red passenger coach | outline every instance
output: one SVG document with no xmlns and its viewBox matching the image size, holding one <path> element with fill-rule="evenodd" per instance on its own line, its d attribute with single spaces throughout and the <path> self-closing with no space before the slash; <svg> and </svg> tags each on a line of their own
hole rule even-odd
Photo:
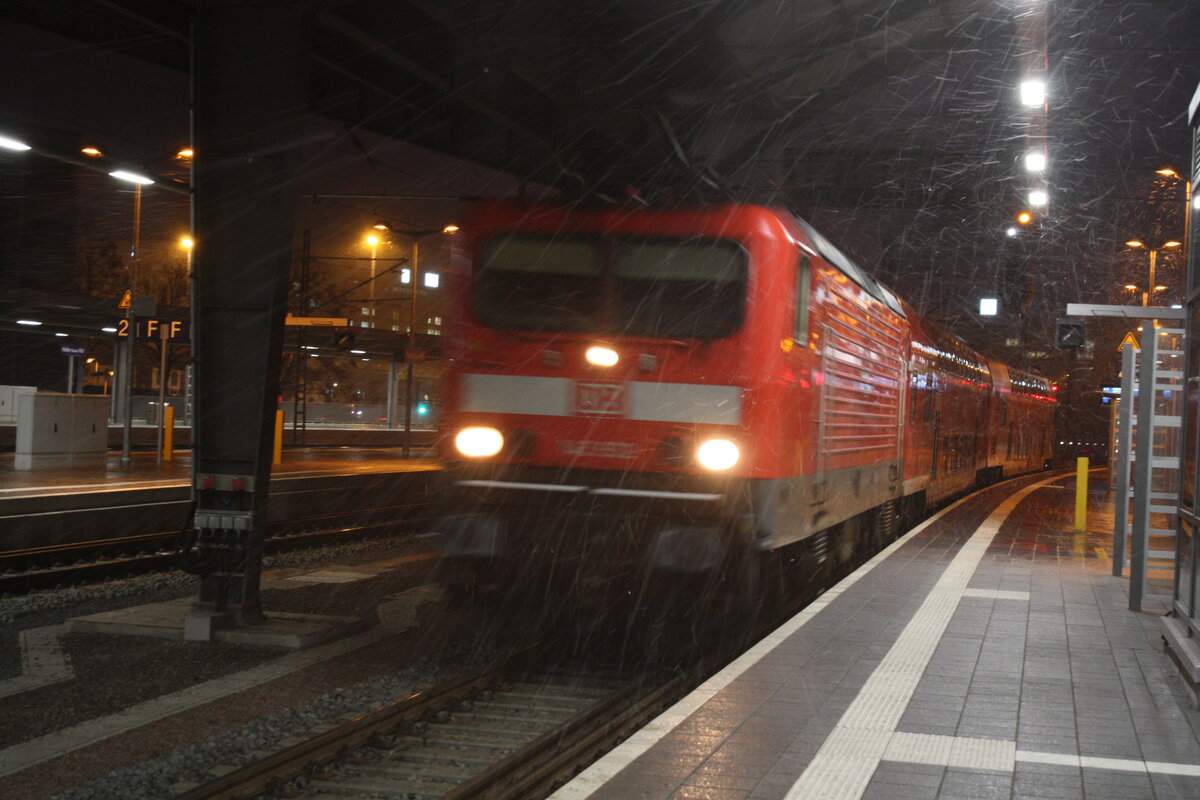
<svg viewBox="0 0 1200 800">
<path fill-rule="evenodd" d="M 781 560 L 823 567 L 877 547 L 897 534 L 900 517 L 987 479 L 1025 467 L 1048 455 L 1049 391 L 1041 379 L 1009 372 L 924 321 L 802 220 L 783 210 L 737 205 L 684 209 L 587 210 L 493 204 L 479 206 L 464 228 L 473 271 L 459 291 L 443 436 L 445 515 L 437 525 L 448 581 L 511 580 L 523 567 L 631 573 L 628 568 L 734 576 L 757 573 L 766 553 L 801 555 Z M 1005 412 L 994 402 L 992 376 L 1004 372 Z"/>
</svg>

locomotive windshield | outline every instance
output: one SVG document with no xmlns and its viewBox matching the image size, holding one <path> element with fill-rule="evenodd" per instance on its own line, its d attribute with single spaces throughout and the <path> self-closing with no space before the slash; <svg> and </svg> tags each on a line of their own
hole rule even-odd
<svg viewBox="0 0 1200 800">
<path fill-rule="evenodd" d="M 554 237 L 520 234 L 493 238 L 483 249 L 475 277 L 474 310 L 479 321 L 493 328 L 641 336 L 657 338 L 719 338 L 737 331 L 743 319 L 747 267 L 745 250 L 735 242 L 724 240 L 687 240 L 617 237 Z"/>
</svg>

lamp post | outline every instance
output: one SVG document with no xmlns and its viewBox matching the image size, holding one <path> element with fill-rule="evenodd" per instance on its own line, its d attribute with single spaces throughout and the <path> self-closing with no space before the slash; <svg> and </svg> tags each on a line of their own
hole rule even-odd
<svg viewBox="0 0 1200 800">
<path fill-rule="evenodd" d="M 376 327 L 376 312 L 375 301 L 376 299 L 375 288 L 377 249 L 380 242 L 380 237 L 374 234 L 370 234 L 365 237 L 365 242 L 370 248 L 370 257 L 369 261 L 370 269 L 370 278 L 368 286 L 368 306 L 371 319 L 368 327 L 372 328 Z"/>
<path fill-rule="evenodd" d="M 1147 288 L 1143 295 L 1143 307 L 1149 307 L 1154 292 L 1164 290 L 1166 286 L 1156 285 L 1155 280 L 1158 253 L 1163 250 L 1182 246 L 1180 242 L 1172 240 L 1162 244 L 1157 248 L 1149 249 L 1149 262 Z M 1145 247 L 1144 243 L 1139 240 L 1128 240 L 1125 245 L 1135 249 Z M 1129 288 L 1130 284 L 1125 287 Z"/>
<path fill-rule="evenodd" d="M 396 228 L 385 222 L 379 222 L 374 227 L 408 236 L 412 241 L 412 253 L 409 274 L 409 281 L 411 289 L 408 332 L 408 346 L 406 354 L 405 397 L 405 423 L 402 456 L 408 458 L 411 452 L 411 435 L 414 381 L 414 369 L 411 355 L 417 332 L 417 325 L 419 306 L 419 287 L 421 278 L 419 258 L 420 240 L 427 236 L 435 234 L 455 234 L 460 228 L 454 224 L 448 224 L 439 229 L 429 230 L 408 230 Z M 391 372 L 389 372 L 388 411 L 389 426 L 391 418 L 392 404 L 391 399 L 394 383 Z"/>
<path fill-rule="evenodd" d="M 109 173 L 112 178 L 135 184 L 134 219 L 129 280 L 130 306 L 126 310 L 127 321 L 124 366 L 121 390 L 123 394 L 123 429 L 121 457 L 120 462 L 123 467 L 130 464 L 132 428 L 132 403 L 134 352 L 136 343 L 136 319 L 132 301 L 136 288 L 140 255 L 140 237 L 142 202 L 142 187 L 153 184 L 154 180 L 141 174 L 126 170 L 116 170 Z"/>
</svg>

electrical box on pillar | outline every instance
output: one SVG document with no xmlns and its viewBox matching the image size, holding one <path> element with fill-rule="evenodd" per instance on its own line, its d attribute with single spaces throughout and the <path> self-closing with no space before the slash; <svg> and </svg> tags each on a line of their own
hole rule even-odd
<svg viewBox="0 0 1200 800">
<path fill-rule="evenodd" d="M 1056 349 L 1078 349 L 1084 346 L 1085 340 L 1085 323 L 1083 319 L 1067 318 L 1059 318 L 1056 325 Z"/>
</svg>

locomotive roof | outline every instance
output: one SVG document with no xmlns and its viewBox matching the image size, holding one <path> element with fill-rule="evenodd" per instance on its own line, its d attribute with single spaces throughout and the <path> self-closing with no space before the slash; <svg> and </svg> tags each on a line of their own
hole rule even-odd
<svg viewBox="0 0 1200 800">
<path fill-rule="evenodd" d="M 807 222 L 797 215 L 793 215 L 797 223 L 807 235 L 816 251 L 827 261 L 841 270 L 853 281 L 871 295 L 886 305 L 893 311 L 902 317 L 906 317 L 898 299 L 889 289 L 876 281 Z"/>
</svg>

